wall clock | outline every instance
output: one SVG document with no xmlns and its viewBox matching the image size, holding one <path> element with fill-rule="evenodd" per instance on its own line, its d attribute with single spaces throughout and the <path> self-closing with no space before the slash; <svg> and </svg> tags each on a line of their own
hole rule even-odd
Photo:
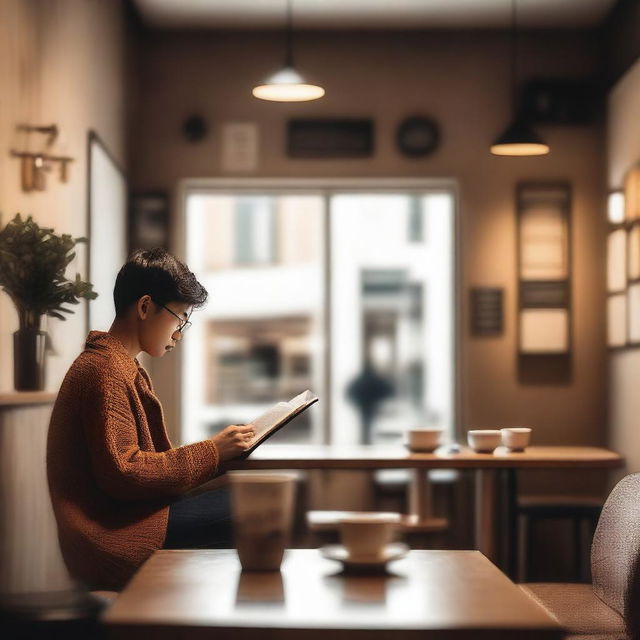
<svg viewBox="0 0 640 640">
<path fill-rule="evenodd" d="M 412 116 L 402 121 L 399 125 L 396 131 L 396 144 L 401 153 L 409 157 L 420 157 L 425 156 L 435 151 L 439 144 L 440 138 L 439 128 L 436 122 L 431 118 L 424 116 Z"/>
</svg>

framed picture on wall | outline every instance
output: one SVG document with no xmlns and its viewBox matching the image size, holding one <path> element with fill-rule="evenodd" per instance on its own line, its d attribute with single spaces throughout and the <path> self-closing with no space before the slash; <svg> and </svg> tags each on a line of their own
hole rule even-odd
<svg viewBox="0 0 640 640">
<path fill-rule="evenodd" d="M 607 199 L 607 218 L 610 224 L 619 224 L 624 222 L 625 218 L 625 199 L 624 192 L 620 190 L 614 190 L 609 193 Z"/>
<path fill-rule="evenodd" d="M 569 348 L 568 321 L 568 311 L 564 309 L 547 309 L 524 309 L 520 315 L 520 348 L 522 353 L 533 354 L 562 354 L 567 352 Z"/>
<path fill-rule="evenodd" d="M 640 346 L 640 281 L 629 286 L 627 299 L 628 311 L 628 344 L 634 346 Z"/>
<path fill-rule="evenodd" d="M 624 191 L 612 191 L 609 195 L 607 214 L 609 229 L 607 237 L 607 344 L 611 349 L 636 348 L 640 346 L 640 164 L 636 164 L 627 171 L 624 182 Z M 619 196 L 617 203 L 612 200 L 613 196 Z"/>
<path fill-rule="evenodd" d="M 609 233 L 607 247 L 607 292 L 612 293 L 621 292 L 625 290 L 627 285 L 627 233 L 624 228 L 620 228 Z"/>
<path fill-rule="evenodd" d="M 625 347 L 627 340 L 627 297 L 626 293 L 622 293 L 609 296 L 607 300 L 607 343 L 610 348 L 616 348 Z"/>
<path fill-rule="evenodd" d="M 640 164 L 637 164 L 630 168 L 625 175 L 624 185 L 625 219 L 629 221 L 640 219 Z"/>
<path fill-rule="evenodd" d="M 87 318 L 88 330 L 108 330 L 114 316 L 114 310 L 112 294 L 116 276 L 127 256 L 127 185 L 123 171 L 105 144 L 95 132 L 90 131 L 88 135 L 88 205 L 87 210 L 88 246 L 87 267 L 88 277 L 98 295 L 96 299 L 89 302 Z"/>
<path fill-rule="evenodd" d="M 518 351 L 520 356 L 569 355 L 571 351 L 571 186 L 566 183 L 523 183 L 518 185 L 517 194 L 518 298 Z"/>
<path fill-rule="evenodd" d="M 628 257 L 628 277 L 630 281 L 636 280 L 640 280 L 640 222 L 639 222 L 632 225 L 629 231 L 628 236 L 627 259 Z"/>
<path fill-rule="evenodd" d="M 130 200 L 130 251 L 139 248 L 148 249 L 156 247 L 163 247 L 168 248 L 168 232 L 169 202 L 168 195 L 164 192 L 150 192 L 146 193 L 133 193 Z"/>
</svg>

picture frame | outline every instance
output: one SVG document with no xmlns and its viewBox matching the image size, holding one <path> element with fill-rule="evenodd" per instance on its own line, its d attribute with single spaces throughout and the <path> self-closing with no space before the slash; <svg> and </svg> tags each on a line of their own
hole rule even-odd
<svg viewBox="0 0 640 640">
<path fill-rule="evenodd" d="M 627 346 L 627 297 L 626 293 L 619 293 L 608 296 L 607 301 L 607 344 L 610 349 L 619 349 Z"/>
<path fill-rule="evenodd" d="M 495 337 L 503 334 L 504 324 L 504 289 L 500 287 L 474 287 L 470 289 L 471 312 L 471 335 L 475 337 Z"/>
<path fill-rule="evenodd" d="M 607 236 L 607 270 L 606 274 L 607 286 L 607 345 L 610 350 L 617 350 L 640 347 L 640 163 L 636 163 L 624 175 L 624 189 L 610 190 L 607 204 L 607 218 L 609 225 Z M 617 201 L 612 200 L 617 196 Z"/>
<path fill-rule="evenodd" d="M 129 252 L 138 249 L 150 249 L 156 247 L 168 248 L 169 238 L 169 198 L 167 193 L 163 191 L 151 191 L 131 194 L 129 202 Z"/>
<path fill-rule="evenodd" d="M 640 221 L 636 222 L 637 223 L 632 224 L 628 231 L 627 262 L 627 272 L 628 280 L 632 282 L 640 280 Z"/>
<path fill-rule="evenodd" d="M 565 182 L 549 183 L 526 182 L 518 184 L 516 195 L 518 302 L 517 343 L 519 356 L 570 356 L 572 341 L 571 268 L 571 207 L 572 193 L 570 184 Z"/>
<path fill-rule="evenodd" d="M 624 199 L 625 221 L 631 221 L 640 219 L 640 163 L 637 163 L 626 172 L 624 179 Z"/>
<path fill-rule="evenodd" d="M 617 228 L 608 233 L 607 244 L 607 293 L 617 293 L 624 292 L 627 287 L 627 275 L 629 267 L 627 257 L 627 251 L 628 241 L 626 228 Z"/>
<path fill-rule="evenodd" d="M 287 155 L 291 158 L 350 158 L 369 157 L 373 155 L 375 143 L 375 130 L 373 120 L 368 118 L 332 118 L 316 119 L 294 118 L 287 122 Z"/>
<path fill-rule="evenodd" d="M 640 282 L 636 282 L 629 285 L 627 293 L 627 345 L 634 347 L 640 346 Z"/>
</svg>

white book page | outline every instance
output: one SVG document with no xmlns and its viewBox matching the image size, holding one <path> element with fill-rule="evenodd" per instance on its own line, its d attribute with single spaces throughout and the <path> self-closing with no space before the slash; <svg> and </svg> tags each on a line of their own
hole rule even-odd
<svg viewBox="0 0 640 640">
<path fill-rule="evenodd" d="M 288 416 L 294 413 L 302 407 L 317 399 L 315 395 L 311 391 L 307 390 L 292 398 L 289 402 L 280 402 L 266 412 L 257 417 L 252 423 L 255 430 L 255 435 L 251 442 L 251 446 L 258 441 L 275 426 L 283 421 Z"/>
<path fill-rule="evenodd" d="M 307 390 L 291 399 L 288 403 L 293 409 L 300 407 L 316 397 L 311 391 Z"/>
<path fill-rule="evenodd" d="M 257 418 L 252 423 L 255 430 L 255 435 L 252 444 L 282 419 L 291 412 L 291 405 L 287 402 L 280 402 Z"/>
</svg>

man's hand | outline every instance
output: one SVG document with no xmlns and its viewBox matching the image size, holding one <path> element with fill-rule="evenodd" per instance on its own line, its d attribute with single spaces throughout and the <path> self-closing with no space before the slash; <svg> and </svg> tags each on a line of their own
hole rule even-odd
<svg viewBox="0 0 640 640">
<path fill-rule="evenodd" d="M 219 458 L 221 462 L 234 458 L 245 452 L 250 446 L 250 444 L 255 434 L 254 428 L 252 424 L 246 425 L 230 425 L 211 438 L 218 450 Z"/>
</svg>

